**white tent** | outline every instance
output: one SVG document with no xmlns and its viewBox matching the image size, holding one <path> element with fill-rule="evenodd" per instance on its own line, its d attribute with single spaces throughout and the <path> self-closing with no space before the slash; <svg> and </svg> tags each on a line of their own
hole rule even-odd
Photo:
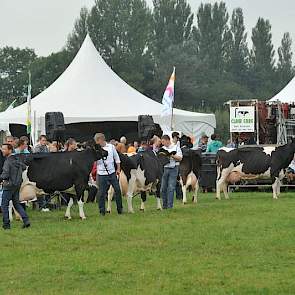
<svg viewBox="0 0 295 295">
<path fill-rule="evenodd" d="M 268 101 L 273 102 L 279 101 L 282 103 L 287 103 L 291 104 L 295 102 L 295 76 L 287 85 L 286 87 L 277 94 L 271 99 Z"/>
<path fill-rule="evenodd" d="M 161 115 L 162 105 L 138 92 L 116 75 L 99 54 L 89 36 L 87 36 L 80 50 L 72 62 L 62 75 L 49 87 L 36 97 L 32 99 L 32 117 L 35 113 L 35 121 L 33 120 L 33 124 L 36 130 L 34 135 L 45 132 L 45 112 L 63 112 L 66 124 L 86 122 L 129 121 L 138 121 L 138 115 L 152 115 L 156 124 L 161 124 Z M 189 135 L 199 136 L 203 131 L 209 135 L 213 133 L 216 123 L 214 114 L 207 114 L 190 112 L 182 110 L 174 109 L 174 129 Z M 9 124 L 26 124 L 27 104 L 25 103 L 11 110 L 0 113 L 0 127 L 4 128 Z"/>
</svg>

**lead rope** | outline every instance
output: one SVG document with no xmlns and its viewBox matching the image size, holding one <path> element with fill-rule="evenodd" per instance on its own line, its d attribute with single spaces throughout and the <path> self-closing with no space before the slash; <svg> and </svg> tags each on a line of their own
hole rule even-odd
<svg viewBox="0 0 295 295">
<path fill-rule="evenodd" d="M 104 159 L 102 159 L 105 169 L 108 175 L 110 175 L 109 171 L 108 171 L 106 163 L 105 163 Z"/>
</svg>

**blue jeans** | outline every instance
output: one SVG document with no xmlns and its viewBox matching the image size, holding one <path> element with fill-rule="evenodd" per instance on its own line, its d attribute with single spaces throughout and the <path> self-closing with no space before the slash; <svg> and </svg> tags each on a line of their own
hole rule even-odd
<svg viewBox="0 0 295 295">
<path fill-rule="evenodd" d="M 2 201 L 3 190 L 1 187 L 0 192 L 0 207 L 2 203 Z"/>
<path fill-rule="evenodd" d="M 112 185 L 114 189 L 116 203 L 117 207 L 117 211 L 119 214 L 122 213 L 123 208 L 122 205 L 122 198 L 121 191 L 118 179 L 117 178 L 115 173 L 108 175 L 97 175 L 97 179 L 98 189 L 99 191 L 98 196 L 99 210 L 102 215 L 105 215 L 105 202 L 108 192 L 110 185 Z"/>
<path fill-rule="evenodd" d="M 177 166 L 173 168 L 164 168 L 164 172 L 162 177 L 161 188 L 161 194 L 163 201 L 163 209 L 172 208 L 173 208 L 174 194 L 174 190 L 175 192 L 177 178 L 179 170 L 179 166 Z"/>
<path fill-rule="evenodd" d="M 2 201 L 1 205 L 3 216 L 3 228 L 10 228 L 9 211 L 9 204 L 10 200 L 12 200 L 14 208 L 20 215 L 25 225 L 30 224 L 29 219 L 24 209 L 21 205 L 19 201 L 19 189 L 13 190 L 7 190 L 3 189 Z"/>
</svg>

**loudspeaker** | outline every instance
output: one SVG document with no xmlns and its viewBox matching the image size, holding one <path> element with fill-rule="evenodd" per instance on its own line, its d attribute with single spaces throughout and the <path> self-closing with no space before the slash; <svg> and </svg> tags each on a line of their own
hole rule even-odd
<svg viewBox="0 0 295 295">
<path fill-rule="evenodd" d="M 152 116 L 146 115 L 141 115 L 139 116 L 138 117 L 138 136 L 140 140 L 144 140 L 148 141 L 150 139 L 156 134 L 157 130 L 156 124 L 155 124 Z"/>
<path fill-rule="evenodd" d="M 51 141 L 55 141 L 64 142 L 65 138 L 65 132 L 66 130 L 65 126 L 63 113 L 59 112 L 47 112 L 45 115 L 45 127 L 47 139 Z"/>
</svg>

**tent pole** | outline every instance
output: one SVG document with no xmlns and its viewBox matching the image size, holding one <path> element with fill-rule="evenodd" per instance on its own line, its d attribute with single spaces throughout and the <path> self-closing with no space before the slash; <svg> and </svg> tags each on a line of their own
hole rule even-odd
<svg viewBox="0 0 295 295">
<path fill-rule="evenodd" d="M 259 123 L 259 109 L 258 100 L 255 101 L 256 120 L 256 142 L 258 146 L 260 143 L 260 139 L 259 141 L 260 136 Z"/>
<path fill-rule="evenodd" d="M 171 131 L 173 131 L 173 121 L 174 111 L 173 107 L 174 108 L 175 92 L 175 78 L 176 80 L 175 72 L 176 68 L 174 65 L 173 69 L 174 77 L 174 86 L 173 93 L 174 91 L 173 96 L 172 105 L 171 120 Z"/>
<path fill-rule="evenodd" d="M 34 116 L 33 114 L 34 121 L 33 128 L 34 128 L 32 133 L 33 139 L 32 137 L 33 145 L 35 145 L 36 141 L 35 143 L 36 139 L 36 111 L 34 111 Z"/>
</svg>

